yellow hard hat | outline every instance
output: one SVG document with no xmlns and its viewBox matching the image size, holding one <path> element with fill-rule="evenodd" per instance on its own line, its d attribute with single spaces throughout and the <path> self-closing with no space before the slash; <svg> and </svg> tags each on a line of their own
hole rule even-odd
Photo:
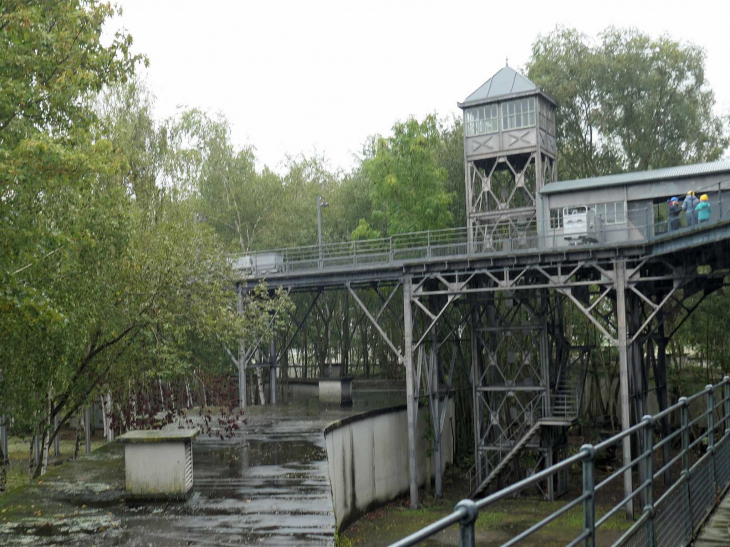
<svg viewBox="0 0 730 547">
<path fill-rule="evenodd" d="M 704 194 L 700 197 L 700 201 L 708 201 L 708 196 L 705 194 Z"/>
<path fill-rule="evenodd" d="M 688 196 L 692 194 L 692 191 L 688 191 L 687 194 Z"/>
</svg>

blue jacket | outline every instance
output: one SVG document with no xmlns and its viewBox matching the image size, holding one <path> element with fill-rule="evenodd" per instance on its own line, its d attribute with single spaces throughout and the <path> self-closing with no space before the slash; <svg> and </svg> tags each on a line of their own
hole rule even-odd
<svg viewBox="0 0 730 547">
<path fill-rule="evenodd" d="M 696 208 L 700 200 L 695 196 L 691 195 L 687 195 L 684 200 L 682 205 L 682 209 L 687 213 L 692 213 Z"/>
<path fill-rule="evenodd" d="M 702 201 L 696 206 L 696 210 L 698 217 L 698 221 L 709 221 L 711 212 L 711 207 L 709 202 L 706 201 L 702 202 Z"/>
</svg>

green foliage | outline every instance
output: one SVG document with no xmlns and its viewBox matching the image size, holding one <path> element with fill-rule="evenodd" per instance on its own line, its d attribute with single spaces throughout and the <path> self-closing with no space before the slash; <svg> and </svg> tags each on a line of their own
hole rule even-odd
<svg viewBox="0 0 730 547">
<path fill-rule="evenodd" d="M 373 137 L 362 163 L 362 169 L 371 186 L 373 207 L 372 222 L 378 232 L 389 235 L 393 234 L 451 227 L 453 223 L 453 214 L 450 209 L 454 195 L 446 190 L 447 171 L 439 165 L 438 157 L 441 141 L 436 118 L 432 115 L 419 122 L 413 118 L 393 125 L 393 135 L 389 137 Z"/>
<path fill-rule="evenodd" d="M 368 222 L 363 218 L 361 218 L 358 223 L 358 225 L 353 231 L 351 235 L 351 240 L 362 240 L 375 239 L 380 237 L 381 235 L 378 231 L 371 228 Z"/>
<path fill-rule="evenodd" d="M 529 78 L 558 101 L 558 138 L 561 179 L 589 177 L 624 171 L 642 170 L 718 159 L 728 145 L 726 122 L 713 113 L 714 95 L 705 78 L 704 66 L 705 54 L 701 48 L 681 43 L 667 36 L 654 39 L 636 30 L 609 28 L 599 35 L 597 44 L 573 29 L 559 28 L 546 36 L 539 37 L 533 44 L 532 56 L 527 66 Z"/>
<path fill-rule="evenodd" d="M 158 125 L 151 119 L 152 100 L 137 81 L 124 85 L 142 58 L 129 55 L 130 37 L 121 33 L 106 47 L 99 42 L 102 24 L 115 11 L 95 2 L 5 2 L 0 17 L 0 173 L 0 223 L 4 236 L 0 249 L 0 327 L 5 351 L 0 359 L 0 411 L 12 415 L 16 432 L 41 432 L 44 450 L 56 431 L 50 426 L 57 415 L 62 424 L 101 390 L 119 392 L 131 378 L 143 382 L 187 373 L 196 364 L 222 353 L 222 345 L 265 338 L 271 315 L 291 308 L 282 292 L 259 288 L 243 314 L 237 314 L 234 283 L 223 240 L 209 224 L 196 223 L 195 177 L 222 178 L 211 166 L 229 165 L 205 160 L 226 155 L 207 133 L 203 146 L 191 150 L 182 140 L 185 120 Z M 244 152 L 232 166 L 242 172 L 248 160 Z"/>
</svg>

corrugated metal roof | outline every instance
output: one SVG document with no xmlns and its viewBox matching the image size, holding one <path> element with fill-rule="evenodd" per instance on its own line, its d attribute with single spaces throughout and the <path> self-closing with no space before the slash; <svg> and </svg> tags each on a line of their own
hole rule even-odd
<svg viewBox="0 0 730 547">
<path fill-rule="evenodd" d="M 590 178 L 570 180 L 549 183 L 539 191 L 543 194 L 549 194 L 589 189 L 673 179 L 727 172 L 730 175 L 730 160 L 719 161 L 664 168 L 644 171 L 616 174 Z"/>
<path fill-rule="evenodd" d="M 465 99 L 464 104 L 469 103 L 486 100 L 507 95 L 524 93 L 534 91 L 539 91 L 539 88 L 531 81 L 517 72 L 509 66 L 505 66 L 475 91 Z"/>
</svg>

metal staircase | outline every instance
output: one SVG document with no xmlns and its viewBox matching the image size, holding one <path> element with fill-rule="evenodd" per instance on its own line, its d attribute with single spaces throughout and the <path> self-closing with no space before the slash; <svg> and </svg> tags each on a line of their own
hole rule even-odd
<svg viewBox="0 0 730 547">
<path fill-rule="evenodd" d="M 556 387 L 551 397 L 551 415 L 555 418 L 563 418 L 571 421 L 577 419 L 578 414 L 579 400 L 575 384 L 569 378 L 564 368 L 558 379 Z"/>
<path fill-rule="evenodd" d="M 472 492 L 469 497 L 472 498 L 479 496 L 489 485 L 526 445 L 537 433 L 542 425 L 542 421 L 538 421 L 519 439 L 512 448 L 500 461 L 498 465 L 494 467 L 485 479 Z"/>
<path fill-rule="evenodd" d="M 469 497 L 474 498 L 480 496 L 494 480 L 527 445 L 538 433 L 542 427 L 568 427 L 574 424 L 578 416 L 580 401 L 576 387 L 576 383 L 570 378 L 566 368 L 562 368 L 559 373 L 555 388 L 551 396 L 550 415 L 538 420 L 527 430 L 489 473 L 485 479 L 472 491 Z"/>
</svg>

